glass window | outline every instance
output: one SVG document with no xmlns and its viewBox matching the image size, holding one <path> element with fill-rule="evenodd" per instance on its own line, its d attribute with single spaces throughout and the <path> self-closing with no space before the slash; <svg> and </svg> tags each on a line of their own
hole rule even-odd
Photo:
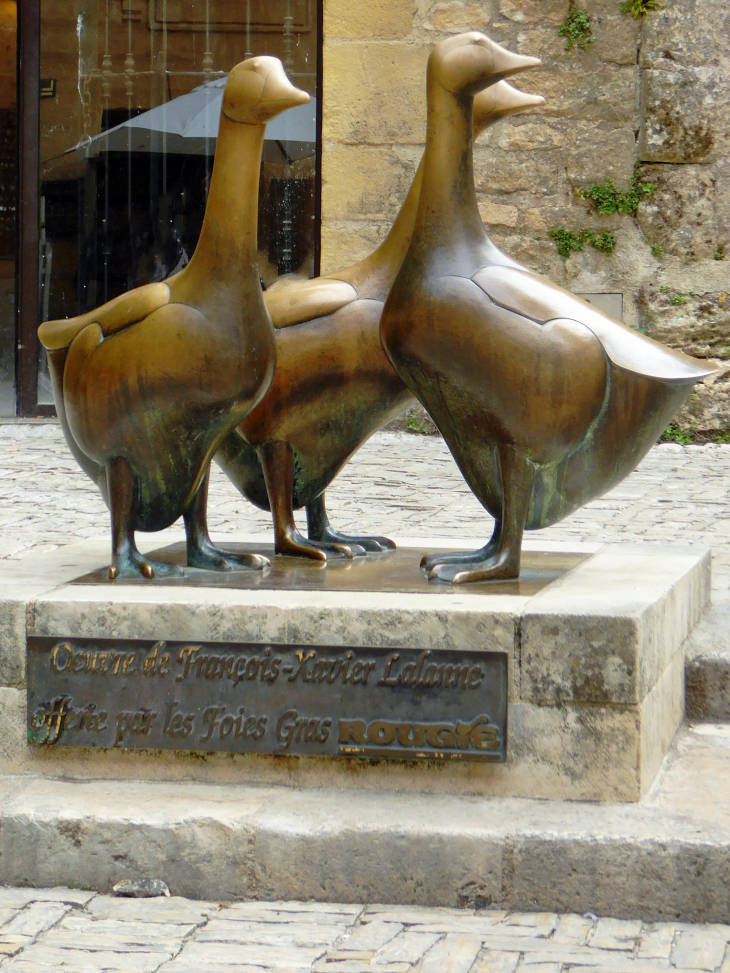
<svg viewBox="0 0 730 973">
<path fill-rule="evenodd" d="M 0 416 L 14 416 L 16 411 L 15 378 L 17 211 L 18 167 L 17 85 L 17 6 L 14 0 L 0 0 Z"/>
<path fill-rule="evenodd" d="M 318 51 L 316 0 L 41 0 L 40 195 L 40 318 L 62 318 L 85 312 L 137 285 L 163 279 L 183 267 L 193 254 L 202 222 L 215 145 L 222 92 L 228 70 L 248 55 L 273 54 L 281 59 L 292 81 L 312 95 L 312 105 L 292 110 L 269 123 L 263 155 L 259 204 L 259 273 L 264 287 L 283 274 L 314 274 L 315 230 L 316 94 Z M 43 353 L 39 359 L 38 403 L 53 402 Z"/>
</svg>

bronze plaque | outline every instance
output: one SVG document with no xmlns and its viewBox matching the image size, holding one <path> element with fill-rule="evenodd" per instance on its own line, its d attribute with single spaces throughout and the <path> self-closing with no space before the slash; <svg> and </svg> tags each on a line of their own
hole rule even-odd
<svg viewBox="0 0 730 973">
<path fill-rule="evenodd" d="M 28 742 L 44 746 L 74 745 L 92 747 L 371 757 L 429 760 L 460 759 L 504 761 L 506 752 L 507 696 L 507 654 L 485 651 L 399 649 L 251 643 L 77 638 L 32 637 L 28 638 Z"/>
<path fill-rule="evenodd" d="M 109 579 L 107 565 L 76 579 L 73 584 L 101 584 L 119 586 L 217 587 L 274 590 L 294 590 L 428 593 L 440 597 L 507 594 L 532 596 L 586 560 L 590 555 L 584 553 L 528 551 L 523 552 L 520 576 L 512 580 L 473 583 L 455 587 L 429 580 L 420 566 L 421 557 L 433 548 L 401 548 L 351 559 L 335 558 L 324 562 L 274 554 L 273 545 L 249 543 L 223 544 L 224 549 L 237 553 L 248 552 L 262 554 L 270 558 L 271 565 L 263 571 L 242 570 L 225 572 L 199 569 L 185 565 L 185 542 L 180 542 L 154 551 L 151 556 L 158 561 L 177 564 L 183 573 L 178 577 L 144 578 L 138 575 Z"/>
</svg>

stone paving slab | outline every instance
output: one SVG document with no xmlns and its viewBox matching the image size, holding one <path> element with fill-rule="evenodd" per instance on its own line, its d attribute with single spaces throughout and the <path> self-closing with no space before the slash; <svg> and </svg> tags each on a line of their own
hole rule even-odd
<svg viewBox="0 0 730 973">
<path fill-rule="evenodd" d="M 592 914 L 528 913 L 489 909 L 414 908 L 350 905 L 328 912 L 328 934 L 314 944 L 306 941 L 305 930 L 318 928 L 318 912 L 308 903 L 197 903 L 183 898 L 130 900 L 89 893 L 83 899 L 75 898 L 72 890 L 27 890 L 25 901 L 0 920 L 0 940 L 8 927 L 31 929 L 26 918 L 51 904 L 63 907 L 53 922 L 38 928 L 0 953 L 0 971 L 19 973 L 210 973 L 488 973 L 658 973 L 664 971 L 726 973 L 730 965 L 730 925 L 689 925 L 677 922 L 650 923 L 599 918 Z M 160 922 L 139 918 L 145 908 L 153 915 L 196 920 Z M 236 940 L 229 939 L 229 929 L 242 927 Z M 443 931 L 458 926 L 459 932 Z"/>
</svg>

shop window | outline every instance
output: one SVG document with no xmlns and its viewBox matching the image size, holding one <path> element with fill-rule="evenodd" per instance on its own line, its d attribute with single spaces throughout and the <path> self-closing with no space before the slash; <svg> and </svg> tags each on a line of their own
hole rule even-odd
<svg viewBox="0 0 730 973">
<path fill-rule="evenodd" d="M 317 132 L 318 20 L 315 0 L 64 0 L 40 0 L 40 17 L 39 268 L 38 318 L 60 318 L 83 313 L 137 285 L 163 279 L 183 267 L 193 254 L 202 222 L 214 152 L 220 103 L 227 72 L 247 55 L 272 54 L 280 58 L 293 82 L 310 93 L 313 103 L 275 118 L 267 131 L 261 172 L 258 263 L 262 286 L 268 286 L 283 273 L 312 277 L 316 269 Z M 53 403 L 43 352 L 38 350 L 37 403 Z"/>
</svg>

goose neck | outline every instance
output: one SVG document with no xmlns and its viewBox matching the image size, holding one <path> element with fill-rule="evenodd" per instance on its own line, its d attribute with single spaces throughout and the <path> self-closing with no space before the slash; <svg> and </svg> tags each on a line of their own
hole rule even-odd
<svg viewBox="0 0 730 973">
<path fill-rule="evenodd" d="M 254 266 L 257 238 L 259 178 L 265 126 L 231 121 L 222 112 L 204 219 L 196 249 L 185 273 L 203 284 L 210 283 L 219 287 L 227 283 L 235 286 L 237 279 L 242 285 L 248 269 Z"/>
<path fill-rule="evenodd" d="M 416 228 L 421 232 L 432 230 L 428 235 L 439 241 L 439 247 L 452 247 L 457 241 L 465 243 L 471 240 L 480 244 L 486 236 L 478 210 L 473 175 L 472 97 L 455 95 L 434 84 L 428 95 L 428 118 L 423 177 Z"/>
</svg>

